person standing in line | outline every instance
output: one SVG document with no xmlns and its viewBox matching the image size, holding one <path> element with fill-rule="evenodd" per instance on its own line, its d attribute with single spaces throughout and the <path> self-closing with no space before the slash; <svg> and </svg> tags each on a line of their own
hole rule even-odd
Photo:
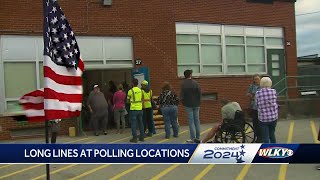
<svg viewBox="0 0 320 180">
<path fill-rule="evenodd" d="M 278 109 L 277 98 L 277 94 L 275 89 L 271 89 L 272 84 L 272 80 L 268 77 L 263 77 L 260 82 L 260 84 L 261 90 L 257 91 L 256 96 L 257 105 L 259 120 L 259 126 L 261 130 L 262 142 L 263 143 L 276 143 L 275 130 L 278 118 Z"/>
<path fill-rule="evenodd" d="M 255 99 L 256 92 L 260 90 L 260 76 L 258 75 L 254 75 L 253 78 L 253 83 L 249 86 L 247 94 L 250 98 L 250 112 L 251 114 L 254 131 L 257 137 L 256 141 L 254 142 L 259 143 L 261 143 L 262 139 L 261 136 L 261 132 L 259 127 L 259 123 L 257 106 L 256 97 Z"/>
<path fill-rule="evenodd" d="M 107 131 L 108 115 L 108 104 L 103 93 L 101 92 L 99 87 L 98 85 L 94 85 L 93 89 L 90 93 L 87 104 L 91 113 L 91 121 L 93 124 L 94 129 L 96 137 L 97 136 L 99 136 L 99 124 L 102 119 L 102 126 L 103 132 L 106 136 L 107 135 Z"/>
<path fill-rule="evenodd" d="M 127 112 L 127 114 L 125 116 L 125 121 L 126 127 L 130 128 L 131 127 L 130 122 L 129 115 L 130 117 L 129 111 L 130 113 L 130 102 L 129 104 L 126 100 L 125 104 L 125 108 Z M 127 95 L 130 88 L 129 87 L 129 86 L 125 80 L 123 83 L 122 81 L 123 88 L 123 90 L 126 94 L 126 98 L 124 99 L 127 99 Z"/>
<path fill-rule="evenodd" d="M 201 90 L 199 85 L 196 81 L 192 79 L 192 70 L 185 70 L 184 73 L 185 80 L 183 82 L 181 86 L 180 100 L 185 108 L 186 113 L 187 111 L 189 129 L 190 135 L 190 140 L 187 140 L 188 143 L 192 142 L 199 143 L 200 141 L 200 120 L 199 115 L 201 96 Z"/>
<path fill-rule="evenodd" d="M 160 106 L 161 111 L 163 116 L 163 118 L 165 125 L 165 134 L 166 132 L 165 138 L 168 139 L 170 138 L 170 124 L 172 125 L 173 133 L 173 137 L 178 137 L 179 129 L 178 122 L 177 124 L 178 109 L 178 105 L 179 101 L 176 94 L 172 91 L 171 86 L 168 82 L 164 82 L 162 89 L 162 91 L 158 99 L 158 103 Z"/>
<path fill-rule="evenodd" d="M 144 100 L 143 101 L 144 105 L 143 112 L 144 126 L 144 130 L 145 132 L 148 127 L 148 133 L 146 134 L 148 137 L 152 137 L 153 133 L 153 125 L 152 123 L 153 119 L 153 115 L 152 102 L 151 104 L 152 98 L 152 90 L 148 87 L 148 83 L 145 79 L 141 84 L 141 88 L 143 93 Z"/>
<path fill-rule="evenodd" d="M 125 118 L 126 110 L 125 108 L 126 94 L 123 90 L 123 88 L 122 84 L 119 84 L 118 86 L 118 90 L 113 96 L 113 100 L 114 106 L 113 108 L 114 112 L 114 116 L 117 126 L 117 133 L 119 134 L 123 133 L 123 132 L 125 128 Z M 120 132 L 120 121 L 122 126 L 122 127 Z"/>
<path fill-rule="evenodd" d="M 140 134 L 139 141 L 144 141 L 144 136 L 143 117 L 143 95 L 142 90 L 138 87 L 138 79 L 134 78 L 132 82 L 133 88 L 128 91 L 127 99 L 130 103 L 130 113 L 131 129 L 133 138 L 129 142 L 136 143 L 138 142 L 137 137 L 138 137 L 137 134 L 136 129 L 137 131 L 137 125 L 139 126 Z"/>
<path fill-rule="evenodd" d="M 52 120 L 50 121 L 51 127 L 51 143 L 54 144 L 56 143 L 56 138 L 57 140 L 58 133 L 60 129 L 60 123 L 58 123 L 62 120 L 60 119 L 55 119 L 57 120 Z"/>
<path fill-rule="evenodd" d="M 113 97 L 114 94 L 117 90 L 117 88 L 114 82 L 115 81 L 110 80 L 108 83 L 109 89 L 108 87 L 108 91 L 106 95 L 108 106 L 108 121 L 109 119 L 108 124 L 110 126 L 107 126 L 112 128 L 116 123 L 114 117 L 113 106 L 114 108 Z"/>
</svg>

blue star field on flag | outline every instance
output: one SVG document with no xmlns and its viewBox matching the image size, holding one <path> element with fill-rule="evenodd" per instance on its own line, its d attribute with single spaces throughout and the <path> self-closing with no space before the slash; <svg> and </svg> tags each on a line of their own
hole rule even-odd
<svg viewBox="0 0 320 180">
<path fill-rule="evenodd" d="M 53 62 L 59 65 L 69 67 L 73 67 L 78 68 L 78 63 L 80 56 L 80 51 L 76 40 L 74 34 L 68 21 L 61 8 L 57 2 L 57 0 L 47 0 L 46 3 L 44 25 L 44 55 L 50 56 Z"/>
</svg>

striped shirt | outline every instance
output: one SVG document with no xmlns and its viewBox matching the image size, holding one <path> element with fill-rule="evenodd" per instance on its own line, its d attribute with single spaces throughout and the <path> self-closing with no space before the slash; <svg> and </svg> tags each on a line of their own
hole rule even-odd
<svg viewBox="0 0 320 180">
<path fill-rule="evenodd" d="M 278 110 L 277 97 L 276 90 L 267 88 L 263 88 L 259 91 L 257 91 L 256 96 L 257 105 L 258 109 L 258 113 L 259 121 L 264 122 L 270 122 L 274 121 L 278 119 Z"/>
</svg>

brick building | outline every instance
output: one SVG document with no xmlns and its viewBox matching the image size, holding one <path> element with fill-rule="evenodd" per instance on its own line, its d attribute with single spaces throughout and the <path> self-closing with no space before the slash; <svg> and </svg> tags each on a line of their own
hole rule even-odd
<svg viewBox="0 0 320 180">
<path fill-rule="evenodd" d="M 247 108 L 249 100 L 245 95 L 253 74 L 269 74 L 275 83 L 287 75 L 293 76 L 297 75 L 296 42 L 294 0 L 180 0 L 170 1 L 156 0 L 146 1 L 130 0 L 112 1 L 111 5 L 106 5 L 100 0 L 59 0 L 60 5 L 69 21 L 78 40 L 82 56 L 85 62 L 86 70 L 84 78 L 84 95 L 88 93 L 92 84 L 99 83 L 106 89 L 108 79 L 117 82 L 126 81 L 130 82 L 131 72 L 140 67 L 147 67 L 152 88 L 155 95 L 160 93 L 162 81 L 169 81 L 173 86 L 174 90 L 178 92 L 184 69 L 192 69 L 196 80 L 200 83 L 204 96 L 200 111 L 201 123 L 212 122 L 220 118 L 220 105 L 216 99 L 225 97 L 239 102 L 243 109 Z M 42 37 L 42 0 L 0 0 L 0 107 L 0 139 L 9 136 L 11 129 L 18 129 L 22 126 L 14 123 L 11 117 L 18 113 L 17 101 L 21 95 L 36 89 L 42 87 L 42 52 L 43 48 Z M 186 124 L 186 116 L 184 110 L 180 106 L 179 111 L 179 124 Z M 135 65 L 135 60 L 142 60 L 140 65 Z M 65 121 L 67 127 L 75 123 Z M 295 91 L 291 91 L 290 95 L 295 96 Z"/>
</svg>

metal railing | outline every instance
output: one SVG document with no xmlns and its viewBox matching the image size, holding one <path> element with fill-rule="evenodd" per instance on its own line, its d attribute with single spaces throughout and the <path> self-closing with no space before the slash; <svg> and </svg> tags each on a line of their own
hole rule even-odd
<svg viewBox="0 0 320 180">
<path fill-rule="evenodd" d="M 320 91 L 320 79 L 320 75 L 302 75 L 300 76 L 287 76 L 283 78 L 277 82 L 272 86 L 272 88 L 277 89 L 277 87 L 283 83 L 284 83 L 284 87 L 281 89 L 277 91 L 277 95 L 279 96 L 283 93 L 285 92 L 285 96 L 287 100 L 288 98 L 288 90 L 291 89 L 298 89 L 296 90 L 300 92 L 303 91 Z M 302 85 L 300 84 L 305 84 L 301 81 L 299 82 L 300 79 L 304 79 L 306 78 L 319 78 L 319 80 L 311 82 L 312 85 Z M 294 83 L 290 83 L 292 84 L 296 84 L 293 86 L 292 85 L 290 86 L 288 85 L 288 81 L 293 79 Z"/>
</svg>

